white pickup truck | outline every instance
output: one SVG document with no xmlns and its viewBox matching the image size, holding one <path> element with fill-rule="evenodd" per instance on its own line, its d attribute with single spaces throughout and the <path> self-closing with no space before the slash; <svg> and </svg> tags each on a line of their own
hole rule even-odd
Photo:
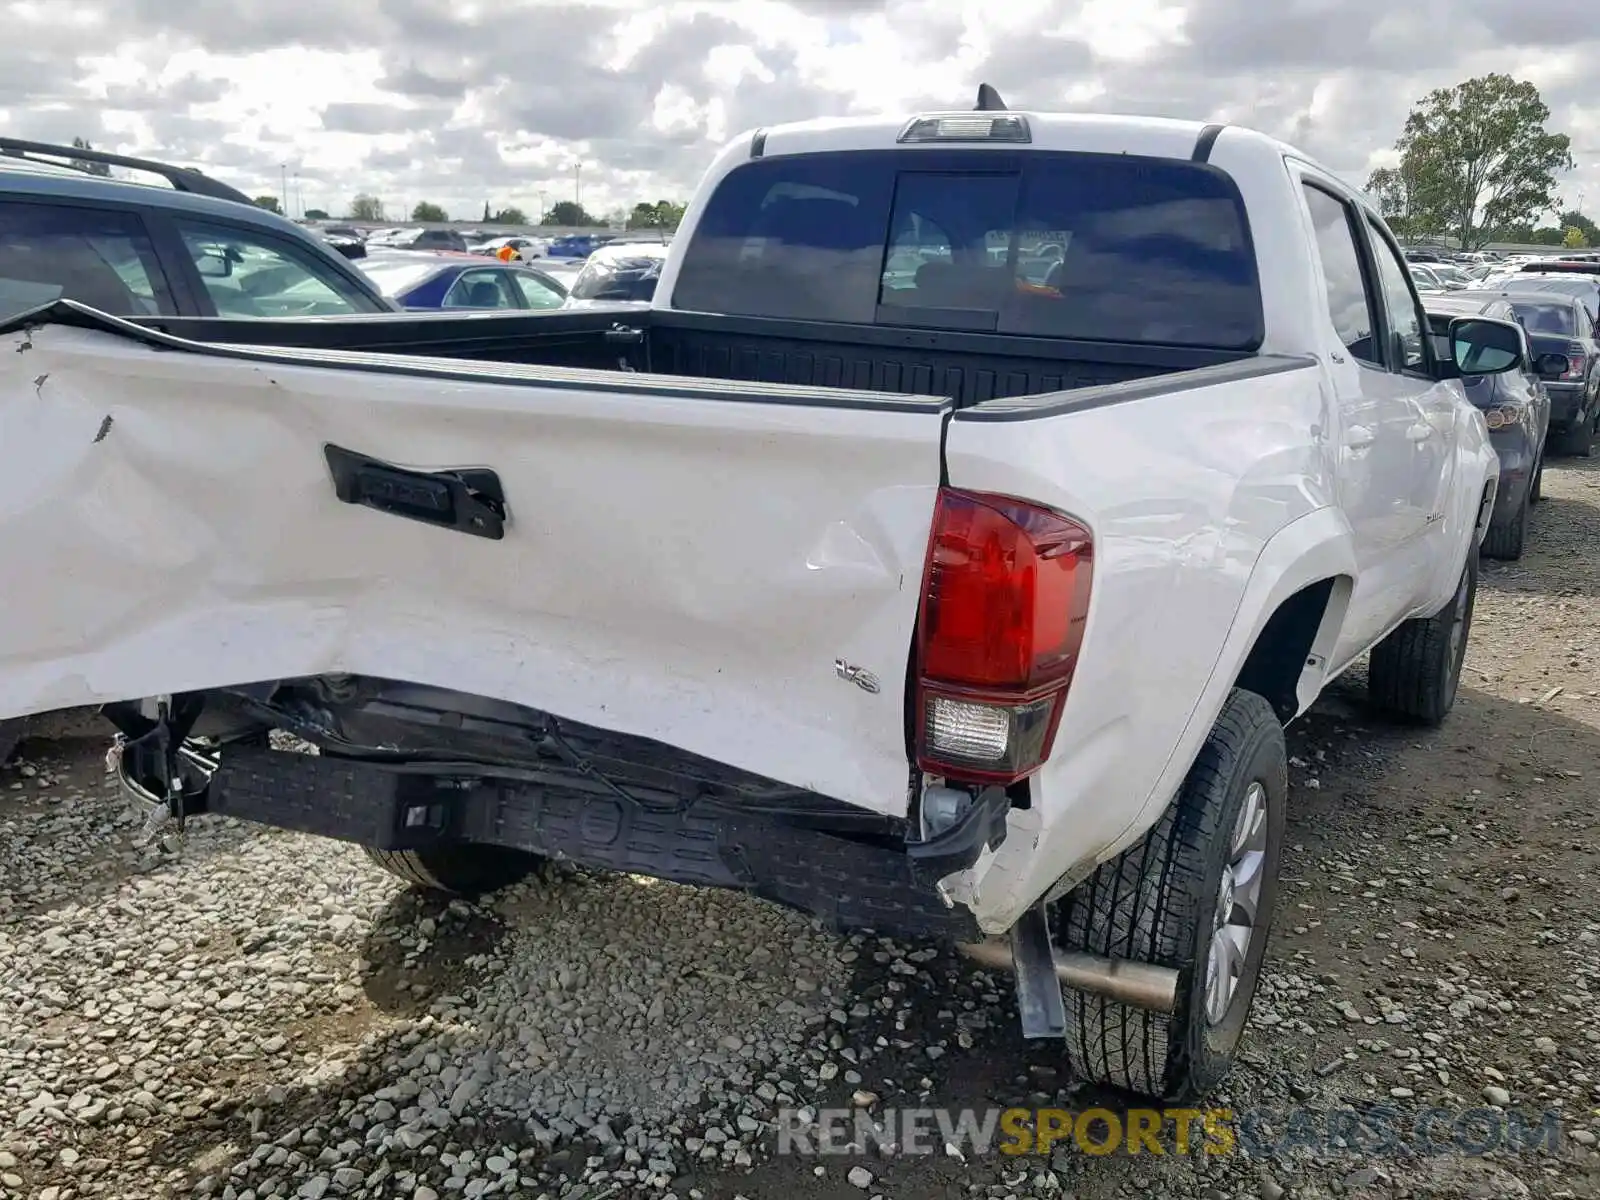
<svg viewBox="0 0 1600 1200">
<path fill-rule="evenodd" d="M 1513 325 L 1455 319 L 1440 360 L 1395 241 L 1363 198 L 1296 150 L 1247 129 L 1162 120 L 1007 111 L 988 88 L 974 111 L 786 125 L 744 136 L 718 156 L 689 208 L 649 308 L 511 316 L 422 314 L 300 321 L 120 319 L 62 300 L 0 325 L 0 555 L 9 579 L 0 639 L 0 717 L 97 704 L 120 731 L 125 786 L 167 815 L 214 812 L 352 841 L 414 883 L 469 893 L 512 881 L 541 857 L 749 892 L 846 927 L 948 940 L 989 965 L 1015 970 L 1024 1032 L 1058 1039 L 1079 1074 L 1165 1099 L 1203 1095 L 1228 1069 L 1242 1036 L 1263 956 L 1287 802 L 1284 727 L 1369 650 L 1372 699 L 1404 720 L 1440 722 L 1456 698 L 1498 464 L 1459 377 L 1514 369 L 1523 345 Z"/>
</svg>

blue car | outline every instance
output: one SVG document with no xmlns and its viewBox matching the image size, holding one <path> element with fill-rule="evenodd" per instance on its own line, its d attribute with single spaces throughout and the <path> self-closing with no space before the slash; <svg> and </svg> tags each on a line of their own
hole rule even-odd
<svg viewBox="0 0 1600 1200">
<path fill-rule="evenodd" d="M 359 266 L 389 301 L 406 310 L 536 310 L 561 308 L 567 300 L 567 287 L 550 275 L 526 263 L 486 261 L 480 256 L 455 258 L 428 254 L 398 254 L 372 256 L 359 262 Z"/>
<path fill-rule="evenodd" d="M 599 235 L 582 234 L 562 236 L 553 240 L 546 253 L 551 258 L 586 259 L 598 248 L 610 239 Z"/>
</svg>

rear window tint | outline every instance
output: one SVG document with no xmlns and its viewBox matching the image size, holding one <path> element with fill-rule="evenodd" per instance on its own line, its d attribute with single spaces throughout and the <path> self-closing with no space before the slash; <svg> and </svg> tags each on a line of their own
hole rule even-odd
<svg viewBox="0 0 1600 1200">
<path fill-rule="evenodd" d="M 838 153 L 756 161 L 736 169 L 718 186 L 687 247 L 672 300 L 678 309 L 786 319 L 986 331 L 1064 339 L 1252 349 L 1261 343 L 1262 310 L 1254 252 L 1241 198 L 1228 176 L 1204 164 L 1126 156 L 919 151 Z"/>
<path fill-rule="evenodd" d="M 1529 334 L 1545 334 L 1575 336 L 1577 332 L 1574 310 L 1568 304 L 1542 304 L 1527 302 L 1517 302 L 1512 306 Z"/>
</svg>

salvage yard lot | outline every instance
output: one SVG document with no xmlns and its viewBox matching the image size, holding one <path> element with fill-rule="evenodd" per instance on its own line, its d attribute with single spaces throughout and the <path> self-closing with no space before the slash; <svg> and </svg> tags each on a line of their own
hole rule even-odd
<svg viewBox="0 0 1600 1200">
<path fill-rule="evenodd" d="M 1088 1156 L 1065 1147 L 1044 1158 L 771 1159 L 775 1113 L 787 1103 L 898 1106 L 1084 1105 L 1050 1046 L 1017 1037 L 1009 986 L 932 947 L 825 935 L 802 918 L 742 897 L 556 871 L 474 907 L 409 895 L 349 847 L 202 818 L 176 862 L 134 846 L 135 821 L 103 788 L 103 746 L 35 743 L 0 776 L 0 1197 L 532 1196 L 882 1197 L 1049 1196 L 1600 1196 L 1600 879 L 1600 461 L 1553 460 L 1523 560 L 1484 566 L 1461 701 L 1441 731 L 1404 731 L 1365 716 L 1360 678 L 1343 680 L 1290 735 L 1293 794 L 1276 934 L 1242 1063 L 1216 1101 L 1230 1109 L 1480 1108 L 1488 1102 L 1562 1117 L 1561 1152 L 1410 1158 L 1329 1147 L 1283 1158 Z"/>
</svg>

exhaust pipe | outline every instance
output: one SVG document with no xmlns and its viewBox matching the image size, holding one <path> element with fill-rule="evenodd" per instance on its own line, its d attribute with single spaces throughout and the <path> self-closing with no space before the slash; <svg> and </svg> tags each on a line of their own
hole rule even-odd
<svg viewBox="0 0 1600 1200">
<path fill-rule="evenodd" d="M 1175 1009 L 1179 972 L 1174 969 L 1133 961 L 1055 950 L 1052 956 L 1055 976 L 1062 986 L 1142 1009 L 1170 1015 Z M 1013 949 L 1007 940 L 991 939 L 980 943 L 961 943 L 957 948 L 964 955 L 980 965 L 993 970 L 1014 971 Z"/>
</svg>

